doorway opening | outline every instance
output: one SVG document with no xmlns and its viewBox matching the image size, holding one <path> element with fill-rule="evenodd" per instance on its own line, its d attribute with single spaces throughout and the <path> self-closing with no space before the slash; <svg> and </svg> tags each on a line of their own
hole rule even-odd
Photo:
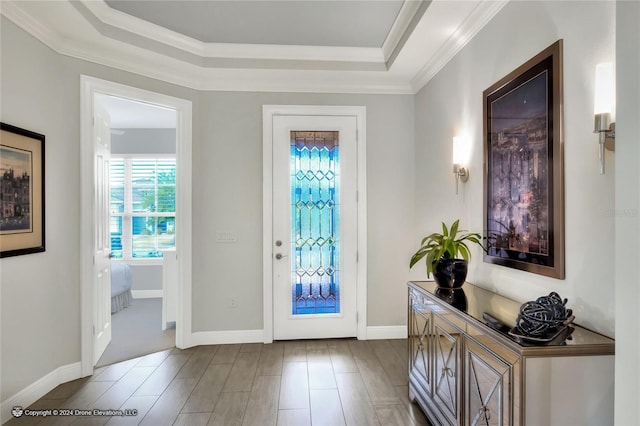
<svg viewBox="0 0 640 426">
<path fill-rule="evenodd" d="M 82 376 L 90 375 L 97 362 L 102 365 L 156 351 L 168 344 L 182 348 L 190 345 L 191 322 L 191 102 L 82 75 L 81 81 L 82 223 L 82 357 Z M 168 287 L 164 257 L 173 259 Z M 98 240 L 104 240 L 102 253 L 95 250 Z M 145 340 L 131 333 L 136 328 L 141 329 Z M 105 258 L 107 267 L 95 267 Z M 175 322 L 175 329 L 167 328 L 168 322 Z M 166 309 L 170 299 L 171 315 Z M 114 283 L 106 289 L 104 282 Z M 113 345 L 109 344 L 113 334 Z"/>
<path fill-rule="evenodd" d="M 174 256 L 176 236 L 176 109 L 98 93 L 93 101 L 105 112 L 110 122 L 109 217 L 111 304 L 111 340 L 97 363 L 98 367 L 175 347 L 175 316 L 172 311 L 169 319 L 162 316 L 168 306 L 175 306 L 173 292 L 164 292 L 163 283 L 169 283 L 168 279 L 163 279 L 167 258 Z"/>
</svg>

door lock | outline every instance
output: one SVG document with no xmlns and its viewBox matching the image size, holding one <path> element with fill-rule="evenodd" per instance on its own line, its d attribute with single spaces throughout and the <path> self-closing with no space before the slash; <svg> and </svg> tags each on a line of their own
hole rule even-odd
<svg viewBox="0 0 640 426">
<path fill-rule="evenodd" d="M 275 245 L 279 247 L 282 246 L 282 242 L 281 240 L 277 240 L 275 243 Z"/>
</svg>

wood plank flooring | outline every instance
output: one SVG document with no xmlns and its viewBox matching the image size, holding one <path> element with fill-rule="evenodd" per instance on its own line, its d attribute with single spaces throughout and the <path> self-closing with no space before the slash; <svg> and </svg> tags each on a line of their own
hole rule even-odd
<svg viewBox="0 0 640 426">
<path fill-rule="evenodd" d="M 339 339 L 277 342 L 270 344 L 242 344 L 201 346 L 184 350 L 172 349 L 96 369 L 93 376 L 60 385 L 31 406 L 31 410 L 64 409 L 77 410 L 136 410 L 136 416 L 71 416 L 23 417 L 10 420 L 6 425 L 35 425 L 39 426 L 70 425 L 110 426 L 115 425 L 202 425 L 239 426 L 370 425 L 429 426 L 428 422 L 419 407 L 408 400 L 407 361 L 407 339 L 365 341 Z"/>
</svg>

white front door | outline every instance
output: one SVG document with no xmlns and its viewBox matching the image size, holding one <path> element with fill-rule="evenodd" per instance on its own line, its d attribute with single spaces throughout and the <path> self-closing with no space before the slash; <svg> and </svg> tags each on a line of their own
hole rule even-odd
<svg viewBox="0 0 640 426">
<path fill-rule="evenodd" d="M 109 205 L 110 128 L 110 119 L 108 114 L 98 103 L 94 101 L 94 114 L 93 141 L 95 149 L 94 188 L 94 269 L 93 278 L 94 284 L 93 297 L 94 327 L 93 364 L 95 365 L 111 340 L 111 313 L 110 252 Z"/>
<path fill-rule="evenodd" d="M 290 339 L 352 337 L 357 336 L 357 248 L 358 244 L 357 177 L 357 121 L 355 116 L 328 116 L 274 115 L 273 120 L 273 181 L 272 197 L 273 203 L 272 250 L 273 292 L 273 336 L 275 340 Z"/>
</svg>

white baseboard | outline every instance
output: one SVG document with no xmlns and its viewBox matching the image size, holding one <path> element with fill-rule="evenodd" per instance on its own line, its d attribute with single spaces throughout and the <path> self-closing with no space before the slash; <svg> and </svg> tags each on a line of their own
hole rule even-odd
<svg viewBox="0 0 640 426">
<path fill-rule="evenodd" d="M 151 298 L 162 298 L 163 296 L 163 290 L 131 290 L 132 296 L 134 299 Z"/>
<path fill-rule="evenodd" d="M 25 408 L 32 404 L 59 385 L 82 377 L 81 361 L 73 364 L 66 365 L 58 368 L 25 388 L 6 400 L 2 402 L 0 412 L 0 424 L 3 424 L 13 418 L 11 412 L 13 407 L 18 406 Z"/>
<path fill-rule="evenodd" d="M 264 332 L 261 328 L 260 330 L 211 331 L 203 332 L 196 332 L 192 333 L 189 340 L 190 346 L 221 344 L 254 343 L 260 343 L 264 342 Z"/>
<path fill-rule="evenodd" d="M 256 343 L 260 343 L 264 342 L 264 330 L 236 330 L 234 331 L 218 331 L 198 332 L 192 333 L 189 340 L 189 347 L 193 346 L 219 344 Z M 407 326 L 369 326 L 367 329 L 367 340 L 390 339 L 396 339 L 407 338 Z"/>
<path fill-rule="evenodd" d="M 407 338 L 408 334 L 407 330 L 407 326 L 367 326 L 367 340 L 388 339 L 396 339 Z"/>
</svg>

